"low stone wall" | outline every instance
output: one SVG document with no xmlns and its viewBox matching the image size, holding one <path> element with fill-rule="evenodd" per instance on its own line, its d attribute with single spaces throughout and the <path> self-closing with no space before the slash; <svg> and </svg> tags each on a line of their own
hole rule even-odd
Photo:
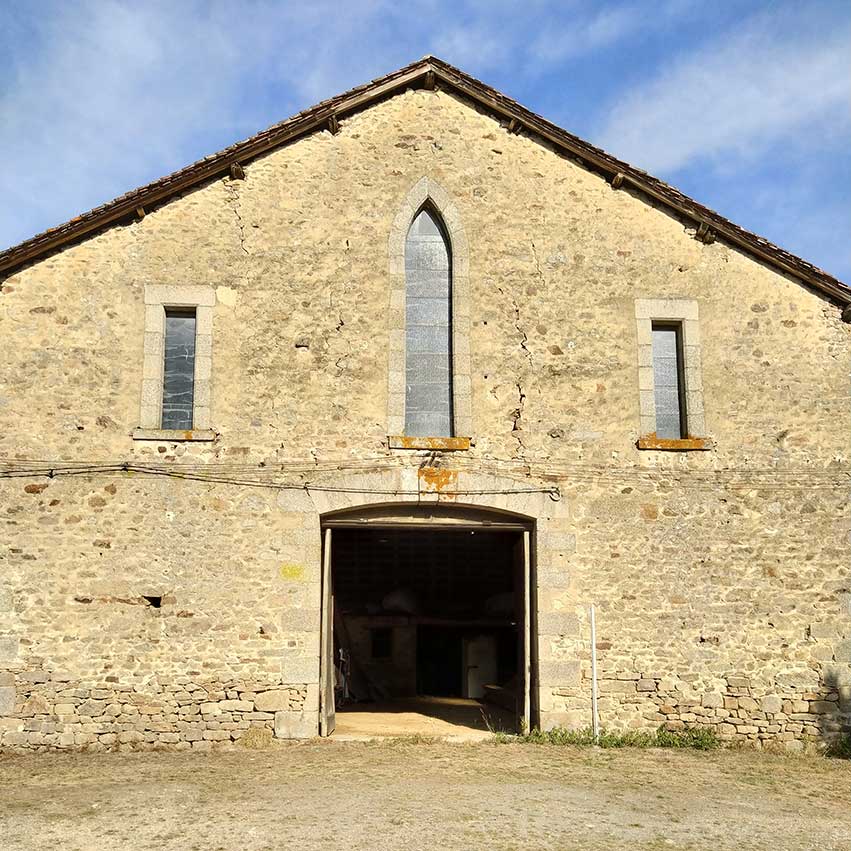
<svg viewBox="0 0 851 851">
<path fill-rule="evenodd" d="M 671 731 L 696 726 L 711 726 L 722 740 L 747 743 L 760 748 L 769 742 L 778 743 L 786 750 L 802 750 L 809 744 L 825 743 L 851 728 L 851 689 L 776 682 L 773 691 L 767 692 L 764 686 L 744 675 L 729 675 L 718 683 L 715 690 L 707 690 L 698 683 L 683 679 L 642 676 L 639 672 L 608 673 L 599 682 L 601 724 L 614 729 L 626 727 L 651 728 L 662 725 Z"/>
<path fill-rule="evenodd" d="M 0 750 L 93 750 L 208 749 L 237 741 L 254 727 L 283 738 L 303 738 L 316 734 L 317 686 L 273 684 L 238 680 L 223 682 L 200 682 L 184 676 L 156 685 L 132 685 L 109 681 L 85 687 L 73 681 L 68 674 L 27 672 L 0 676 Z"/>
</svg>

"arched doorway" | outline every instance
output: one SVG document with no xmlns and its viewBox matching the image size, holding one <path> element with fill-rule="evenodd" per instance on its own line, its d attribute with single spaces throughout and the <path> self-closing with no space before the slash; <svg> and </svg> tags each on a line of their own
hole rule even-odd
<svg viewBox="0 0 851 851">
<path fill-rule="evenodd" d="M 329 736 L 336 728 L 347 737 L 420 734 L 478 738 L 494 730 L 509 732 L 531 727 L 533 663 L 532 518 L 491 509 L 446 504 L 408 505 L 365 506 L 322 515 L 323 557 L 320 695 L 320 733 Z"/>
</svg>

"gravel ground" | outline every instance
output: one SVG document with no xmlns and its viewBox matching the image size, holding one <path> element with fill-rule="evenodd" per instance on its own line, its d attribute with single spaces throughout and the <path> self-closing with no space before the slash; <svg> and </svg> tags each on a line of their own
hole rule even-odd
<svg viewBox="0 0 851 851">
<path fill-rule="evenodd" d="M 370 849 L 374 851 L 405 849 L 708 849 L 771 849 L 775 851 L 851 849 L 851 763 L 814 757 L 779 756 L 733 751 L 596 750 L 525 745 L 388 742 L 318 742 L 287 744 L 260 751 L 238 749 L 204 754 L 180 753 L 60 754 L 0 757 L 0 847 L 5 851 L 20 849 L 188 849 Z"/>
</svg>

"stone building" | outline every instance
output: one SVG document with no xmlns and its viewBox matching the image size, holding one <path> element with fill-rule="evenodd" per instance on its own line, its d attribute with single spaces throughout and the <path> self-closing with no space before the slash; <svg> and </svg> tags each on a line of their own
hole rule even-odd
<svg viewBox="0 0 851 851">
<path fill-rule="evenodd" d="M 520 725 L 587 727 L 591 720 L 590 604 L 596 607 L 600 721 L 607 728 L 710 725 L 724 737 L 797 747 L 834 736 L 851 722 L 851 617 L 849 613 L 849 334 L 847 285 L 545 120 L 437 58 L 427 57 L 0 253 L 0 748 L 210 747 L 256 728 L 287 738 L 333 732 L 336 695 L 382 700 L 428 693 L 494 700 Z"/>
</svg>

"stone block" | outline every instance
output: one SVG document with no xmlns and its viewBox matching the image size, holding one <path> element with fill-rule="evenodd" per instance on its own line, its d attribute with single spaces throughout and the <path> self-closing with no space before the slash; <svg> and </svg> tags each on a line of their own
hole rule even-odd
<svg viewBox="0 0 851 851">
<path fill-rule="evenodd" d="M 292 692 L 288 689 L 277 689 L 257 693 L 254 700 L 254 709 L 260 712 L 275 712 L 289 709 L 289 704 Z"/>
<path fill-rule="evenodd" d="M 285 739 L 301 739 L 310 738 L 318 735 L 318 713 L 279 711 L 275 713 L 274 730 L 275 737 Z"/>
<path fill-rule="evenodd" d="M 17 660 L 19 652 L 19 638 L 14 636 L 0 636 L 0 663 L 4 663 L 13 662 Z"/>
<path fill-rule="evenodd" d="M 254 708 L 253 702 L 244 700 L 231 699 L 219 702 L 220 709 L 225 712 L 251 712 Z"/>
<path fill-rule="evenodd" d="M 554 687 L 572 687 L 578 685 L 581 671 L 580 661 L 566 660 L 540 660 L 539 665 L 539 677 L 542 684 Z"/>
<path fill-rule="evenodd" d="M 319 607 L 307 607 L 291 608 L 282 611 L 280 618 L 281 630 L 293 632 L 318 630 L 320 625 L 321 613 Z"/>
<path fill-rule="evenodd" d="M 781 697 L 770 695 L 762 698 L 760 704 L 762 711 L 768 714 L 776 714 L 781 712 L 783 703 Z"/>
<path fill-rule="evenodd" d="M 583 727 L 590 726 L 590 708 L 588 712 L 584 712 L 577 710 L 541 712 L 541 728 L 547 731 L 555 728 L 574 729 L 580 729 Z"/>
<path fill-rule="evenodd" d="M 711 692 L 704 694 L 701 700 L 701 706 L 709 708 L 718 708 L 724 706 L 724 697 L 720 693 L 714 692 Z"/>
<path fill-rule="evenodd" d="M 203 734 L 203 739 L 209 741 L 228 741 L 232 738 L 230 732 L 226 730 L 206 730 Z"/>
<path fill-rule="evenodd" d="M 306 694 L 304 702 L 304 711 L 308 713 L 313 712 L 318 712 L 319 706 L 319 688 L 318 684 L 308 684 L 306 687 Z"/>
<path fill-rule="evenodd" d="M 0 689 L 0 715 L 9 715 L 14 712 L 16 696 L 15 688 L 11 686 L 2 686 Z"/>
<path fill-rule="evenodd" d="M 640 679 L 636 682 L 635 687 L 638 692 L 652 692 L 656 690 L 656 684 L 655 680 L 649 679 Z"/>
<path fill-rule="evenodd" d="M 575 613 L 567 611 L 559 611 L 555 612 L 540 612 L 537 619 L 538 635 L 560 635 L 579 636 L 580 632 L 579 619 Z"/>
<path fill-rule="evenodd" d="M 627 694 L 636 692 L 636 681 L 630 680 L 602 680 L 599 684 L 599 690 L 601 694 L 608 694 L 612 693 Z"/>
<path fill-rule="evenodd" d="M 841 663 L 851 663 L 851 638 L 837 642 L 834 646 L 834 657 L 836 662 Z"/>
<path fill-rule="evenodd" d="M 144 741 L 144 735 L 142 732 L 135 730 L 126 730 L 119 733 L 117 737 L 119 744 L 131 744 Z"/>
<path fill-rule="evenodd" d="M 317 682 L 319 675 L 319 665 L 318 658 L 294 656 L 286 656 L 283 661 L 281 666 L 282 674 L 282 682 L 285 684 L 301 684 L 313 682 Z"/>
</svg>

